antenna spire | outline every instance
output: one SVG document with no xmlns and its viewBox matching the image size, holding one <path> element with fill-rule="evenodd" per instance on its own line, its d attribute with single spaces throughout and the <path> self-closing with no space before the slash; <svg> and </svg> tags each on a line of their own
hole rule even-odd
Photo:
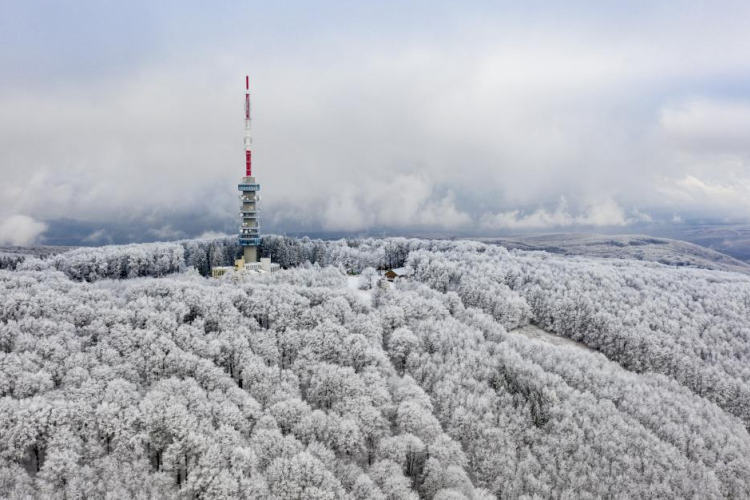
<svg viewBox="0 0 750 500">
<path fill-rule="evenodd" d="M 251 157 L 251 146 L 252 142 L 251 133 L 251 119 L 250 114 L 251 110 L 249 84 L 249 76 L 246 75 L 245 114 L 245 134 L 244 139 L 245 153 L 246 175 L 248 177 L 252 176 Z"/>
</svg>

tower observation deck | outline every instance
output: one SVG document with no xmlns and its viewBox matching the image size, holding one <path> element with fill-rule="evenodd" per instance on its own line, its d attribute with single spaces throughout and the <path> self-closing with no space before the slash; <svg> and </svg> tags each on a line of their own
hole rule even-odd
<svg viewBox="0 0 750 500">
<path fill-rule="evenodd" d="M 244 109 L 245 113 L 245 133 L 244 137 L 245 159 L 245 176 L 241 178 L 238 188 L 240 192 L 240 208 L 241 224 L 239 230 L 239 243 L 243 250 L 243 255 L 245 263 L 253 263 L 258 261 L 258 247 L 260 243 L 259 206 L 260 197 L 259 193 L 260 187 L 252 173 L 252 156 L 251 147 L 252 143 L 251 132 L 251 110 L 249 84 L 249 77 L 246 76 L 246 88 Z"/>
</svg>

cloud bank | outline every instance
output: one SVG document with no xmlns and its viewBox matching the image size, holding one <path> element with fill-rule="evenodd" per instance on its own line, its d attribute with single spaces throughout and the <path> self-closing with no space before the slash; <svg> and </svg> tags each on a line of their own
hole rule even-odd
<svg viewBox="0 0 750 500">
<path fill-rule="evenodd" d="M 529 214 L 523 214 L 518 210 L 503 212 L 495 214 L 483 214 L 481 221 L 482 226 L 488 229 L 544 229 L 574 227 L 605 227 L 624 226 L 638 222 L 649 221 L 650 217 L 644 214 L 639 214 L 634 218 L 627 218 L 624 212 L 614 201 L 610 200 L 588 206 L 583 213 L 576 215 L 570 213 L 564 197 L 553 212 L 541 208 Z"/>
<path fill-rule="evenodd" d="M 209 231 L 233 233 L 238 220 L 235 185 L 242 172 L 242 83 L 245 70 L 252 74 L 254 106 L 254 165 L 262 187 L 264 231 L 347 231 L 430 228 L 461 232 L 584 227 L 622 227 L 650 220 L 671 225 L 673 217 L 746 221 L 750 213 L 750 44 L 744 20 L 750 17 L 747 2 L 727 2 L 720 10 L 708 2 L 696 2 L 678 12 L 653 2 L 635 2 L 627 6 L 545 3 L 538 10 L 515 3 L 437 3 L 428 8 L 391 3 L 354 7 L 337 1 L 283 8 L 267 5 L 206 7 L 187 1 L 178 10 L 166 5 L 136 4 L 141 22 L 117 5 L 83 7 L 74 14 L 13 5 L 0 25 L 0 60 L 8 75 L 0 89 L 0 214 L 24 214 L 36 221 L 56 221 L 62 218 L 86 221 L 88 244 L 117 240 L 112 224 L 137 225 L 151 238 L 190 237 Z M 45 66 L 56 69 L 52 82 L 40 74 Z"/>
<path fill-rule="evenodd" d="M 366 183 L 344 185 L 340 191 L 332 195 L 322 211 L 322 225 L 325 230 L 334 230 L 355 231 L 375 227 L 437 227 L 454 229 L 471 224 L 470 216 L 456 208 L 454 192 L 449 191 L 442 196 L 435 193 L 435 185 L 425 175 L 398 175 L 387 179 L 373 179 Z"/>
</svg>

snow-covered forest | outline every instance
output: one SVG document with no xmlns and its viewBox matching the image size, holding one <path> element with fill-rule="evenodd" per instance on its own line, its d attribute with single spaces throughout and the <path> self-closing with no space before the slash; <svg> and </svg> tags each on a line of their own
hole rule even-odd
<svg viewBox="0 0 750 500">
<path fill-rule="evenodd" d="M 563 256 L 507 249 L 477 242 L 393 238 L 324 241 L 267 236 L 260 250 L 286 269 L 270 275 L 228 275 L 220 279 L 206 278 L 211 266 L 230 264 L 239 251 L 234 238 L 78 249 L 47 255 L 6 256 L 0 263 L 0 387 L 0 498 L 86 498 L 457 499 L 750 498 L 750 276 L 729 272 L 670 267 L 656 263 Z M 407 277 L 392 283 L 379 280 L 375 270 L 406 266 Z M 571 341 L 554 343 L 522 334 L 529 324 Z"/>
</svg>

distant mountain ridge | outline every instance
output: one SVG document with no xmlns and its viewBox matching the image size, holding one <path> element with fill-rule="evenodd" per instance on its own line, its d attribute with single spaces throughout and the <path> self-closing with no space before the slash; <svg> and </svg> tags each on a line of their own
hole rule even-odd
<svg viewBox="0 0 750 500">
<path fill-rule="evenodd" d="M 716 226 L 707 225 L 703 226 L 697 226 L 689 228 L 680 235 L 681 239 L 689 241 L 705 247 L 710 248 L 744 261 L 750 262 L 750 227 L 743 225 L 718 225 Z"/>
<path fill-rule="evenodd" d="M 617 236 L 578 234 L 553 234 L 549 235 L 512 238 L 478 238 L 484 242 L 494 244 L 510 249 L 517 249 L 529 251 L 544 251 L 557 254 L 650 261 L 672 266 L 728 271 L 750 274 L 750 264 L 713 250 L 689 242 L 643 235 L 621 235 Z"/>
</svg>

